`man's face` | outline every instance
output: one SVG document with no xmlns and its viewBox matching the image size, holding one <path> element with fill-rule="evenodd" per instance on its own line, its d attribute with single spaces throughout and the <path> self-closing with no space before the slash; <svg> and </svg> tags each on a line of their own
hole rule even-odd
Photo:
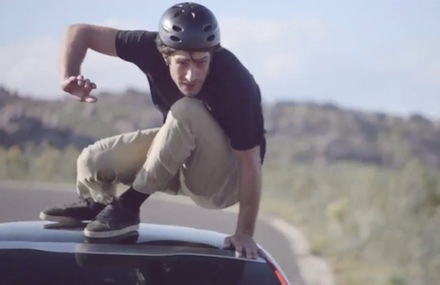
<svg viewBox="0 0 440 285">
<path fill-rule="evenodd" d="M 169 60 L 170 75 L 180 91 L 186 96 L 192 97 L 198 94 L 202 88 L 208 74 L 211 57 L 211 55 L 208 51 L 199 52 L 177 51 L 167 59 Z"/>
</svg>

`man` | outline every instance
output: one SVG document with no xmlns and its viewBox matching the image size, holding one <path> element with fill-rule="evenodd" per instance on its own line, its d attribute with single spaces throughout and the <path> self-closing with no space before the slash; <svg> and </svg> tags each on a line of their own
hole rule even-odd
<svg viewBox="0 0 440 285">
<path fill-rule="evenodd" d="M 235 233 L 225 239 L 225 247 L 234 247 L 238 256 L 256 258 L 258 250 L 253 238 L 261 194 L 261 166 L 265 151 L 264 128 L 259 88 L 252 76 L 233 54 L 220 46 L 220 33 L 216 18 L 206 7 L 195 3 L 182 3 L 169 8 L 161 18 L 158 32 L 140 31 L 124 31 L 92 25 L 73 25 L 67 30 L 62 48 L 60 63 L 63 90 L 79 98 L 81 102 L 95 103 L 98 99 L 90 94 L 97 85 L 81 75 L 80 67 L 88 49 L 112 56 L 117 56 L 136 65 L 147 77 L 154 103 L 164 115 L 164 124 L 160 128 L 143 130 L 102 139 L 84 149 L 77 161 L 77 189 L 81 199 L 78 203 L 62 207 L 51 208 L 39 213 L 42 219 L 61 222 L 92 220 L 84 229 L 84 235 L 93 238 L 107 238 L 121 235 L 138 229 L 140 205 L 155 191 L 186 195 L 201 207 L 219 209 L 239 203 L 239 214 Z M 120 183 L 128 185 L 129 189 L 116 199 L 115 188 Z"/>
</svg>

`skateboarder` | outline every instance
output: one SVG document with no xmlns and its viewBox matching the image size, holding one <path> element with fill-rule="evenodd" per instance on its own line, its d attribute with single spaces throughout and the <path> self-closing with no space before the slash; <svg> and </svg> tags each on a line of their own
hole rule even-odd
<svg viewBox="0 0 440 285">
<path fill-rule="evenodd" d="M 232 52 L 220 45 L 220 30 L 215 16 L 207 7 L 194 3 L 180 3 L 167 9 L 160 19 L 158 31 L 130 31 L 85 24 L 72 25 L 67 29 L 61 51 L 60 68 L 63 90 L 76 97 L 82 102 L 93 103 L 99 99 L 90 93 L 98 86 L 82 74 L 80 68 L 88 49 L 110 56 L 118 57 L 137 66 L 147 76 L 153 101 L 164 117 L 164 123 L 160 128 L 140 130 L 102 139 L 84 149 L 77 160 L 77 189 L 80 199 L 77 203 L 61 207 L 49 208 L 39 214 L 42 219 L 60 222 L 75 221 L 90 221 L 83 231 L 86 236 L 94 238 L 106 238 L 118 236 L 137 229 L 140 221 L 139 211 L 141 206 L 148 197 L 158 191 L 189 196 L 197 205 L 205 208 L 220 209 L 239 203 L 239 210 L 235 232 L 225 239 L 225 246 L 234 246 L 238 255 L 255 258 L 257 254 L 257 247 L 253 237 L 261 196 L 261 168 L 265 150 L 264 126 L 259 87 L 253 77 Z M 127 185 L 127 190 L 117 198 L 114 190 L 118 184 Z"/>
</svg>

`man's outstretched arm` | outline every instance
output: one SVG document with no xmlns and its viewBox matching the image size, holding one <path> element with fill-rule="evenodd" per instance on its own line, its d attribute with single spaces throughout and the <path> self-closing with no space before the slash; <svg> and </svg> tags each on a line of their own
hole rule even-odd
<svg viewBox="0 0 440 285">
<path fill-rule="evenodd" d="M 258 214 L 261 196 L 261 184 L 262 178 L 260 154 L 260 147 L 258 146 L 251 149 L 243 151 L 235 151 L 239 161 L 240 180 L 239 185 L 239 211 L 237 225 L 235 234 L 225 239 L 225 247 L 234 246 L 236 251 L 236 255 L 240 257 L 244 256 L 248 258 L 256 258 L 258 254 L 258 248 L 253 238 Z"/>
<path fill-rule="evenodd" d="M 96 97 L 89 95 L 92 90 L 96 88 L 96 84 L 92 82 L 81 74 L 81 65 L 89 48 L 95 51 L 106 55 L 117 56 L 115 44 L 116 35 L 118 30 L 111 28 L 99 26 L 83 24 L 76 24 L 68 27 L 64 35 L 63 41 L 61 45 L 59 65 L 59 70 L 61 77 L 61 86 L 64 91 L 78 97 L 81 101 L 88 102 L 96 102 Z"/>
</svg>

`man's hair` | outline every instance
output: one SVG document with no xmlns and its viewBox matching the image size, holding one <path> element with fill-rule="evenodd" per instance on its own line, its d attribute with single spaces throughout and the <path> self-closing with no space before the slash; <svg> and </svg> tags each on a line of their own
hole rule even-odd
<svg viewBox="0 0 440 285">
<path fill-rule="evenodd" d="M 161 39 L 157 36 L 155 41 L 157 49 L 162 55 L 166 62 L 169 63 L 168 58 L 175 53 L 175 52 L 179 50 L 168 46 L 163 43 Z M 220 44 L 217 45 L 213 47 L 197 49 L 191 49 L 187 51 L 192 52 L 203 52 L 207 51 L 208 52 L 212 55 L 216 52 L 218 51 L 222 48 Z"/>
</svg>

